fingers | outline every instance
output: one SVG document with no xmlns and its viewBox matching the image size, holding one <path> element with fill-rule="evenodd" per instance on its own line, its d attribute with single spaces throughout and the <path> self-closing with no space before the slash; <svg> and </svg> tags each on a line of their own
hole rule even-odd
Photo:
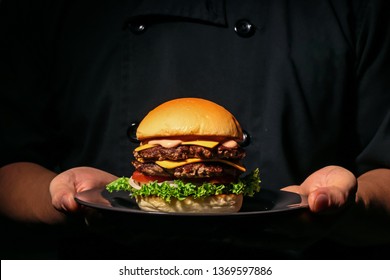
<svg viewBox="0 0 390 280">
<path fill-rule="evenodd" d="M 310 210 L 315 213 L 333 211 L 343 205 L 346 200 L 344 194 L 337 188 L 331 187 L 313 188 L 309 192 L 301 186 L 296 185 L 292 185 L 284 188 L 281 190 L 296 193 L 300 195 L 304 195 L 308 196 L 308 202 Z"/>
<path fill-rule="evenodd" d="M 315 188 L 308 193 L 300 186 L 294 185 L 293 186 L 289 186 L 282 189 L 283 191 L 287 191 L 295 193 L 302 195 L 308 195 L 308 202 L 310 210 L 315 213 L 330 213 L 342 208 L 347 204 L 349 193 L 348 192 L 344 192 L 340 189 L 335 187 L 325 187 Z"/>
<path fill-rule="evenodd" d="M 329 213 L 334 212 L 345 207 L 348 203 L 350 201 L 354 200 L 355 194 L 357 190 L 357 181 L 354 175 L 347 169 L 337 166 L 329 166 L 319 170 L 320 177 L 319 180 L 310 182 L 310 190 L 308 197 L 309 206 L 312 211 L 316 213 L 320 212 Z M 303 184 L 308 184 L 309 182 L 305 182 Z M 317 177 L 313 176 L 314 180 Z"/>
<path fill-rule="evenodd" d="M 50 192 L 52 199 L 52 203 L 55 208 L 60 211 L 75 212 L 79 210 L 80 206 L 74 199 L 75 193 L 102 186 L 116 179 L 117 177 L 111 174 L 101 170 L 89 167 L 76 167 L 63 172 L 57 175 L 50 183 Z"/>
<path fill-rule="evenodd" d="M 357 187 L 357 182 L 355 177 L 351 172 L 344 168 L 337 166 L 327 166 L 313 173 L 300 185 L 295 185 L 289 186 L 281 190 L 294 192 L 301 195 L 306 195 L 308 198 L 309 207 L 312 212 L 319 213 L 324 213 L 333 212 L 344 207 L 348 202 L 350 200 L 354 200 Z"/>
</svg>

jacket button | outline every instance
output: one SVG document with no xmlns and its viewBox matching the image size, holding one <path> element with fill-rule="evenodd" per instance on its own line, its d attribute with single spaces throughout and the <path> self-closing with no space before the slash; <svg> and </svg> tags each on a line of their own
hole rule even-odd
<svg viewBox="0 0 390 280">
<path fill-rule="evenodd" d="M 141 142 L 137 139 L 136 132 L 137 129 L 139 124 L 138 122 L 132 122 L 128 127 L 126 133 L 129 140 L 134 143 L 139 143 Z"/>
<path fill-rule="evenodd" d="M 253 36 L 255 32 L 256 28 L 255 27 L 250 21 L 245 19 L 242 19 L 237 21 L 234 27 L 234 31 L 241 37 L 247 38 Z"/>
<path fill-rule="evenodd" d="M 145 32 L 146 28 L 146 26 L 145 25 L 141 23 L 131 22 L 132 23 L 128 23 L 128 27 L 131 32 L 135 34 L 140 34 L 144 32 Z"/>
<path fill-rule="evenodd" d="M 243 139 L 241 143 L 240 144 L 241 147 L 245 147 L 250 145 L 249 144 L 251 143 L 251 138 L 249 133 L 245 130 L 243 130 Z"/>
</svg>

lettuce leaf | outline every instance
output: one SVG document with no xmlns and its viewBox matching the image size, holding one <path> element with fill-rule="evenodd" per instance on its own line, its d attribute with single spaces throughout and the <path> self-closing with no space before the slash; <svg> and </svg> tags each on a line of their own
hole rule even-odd
<svg viewBox="0 0 390 280">
<path fill-rule="evenodd" d="M 188 182 L 186 183 L 180 180 L 174 180 L 174 186 L 171 186 L 168 182 L 157 183 L 157 181 L 143 184 L 139 190 L 132 187 L 129 183 L 129 177 L 121 177 L 107 185 L 106 188 L 109 192 L 118 191 L 128 191 L 131 196 L 158 196 L 164 199 L 165 201 L 170 202 L 172 198 L 183 200 L 187 197 L 190 196 L 194 198 L 201 198 L 221 194 L 242 194 L 245 196 L 253 196 L 255 193 L 260 191 L 260 184 L 261 182 L 259 174 L 259 169 L 257 168 L 247 175 L 241 178 L 235 183 L 231 183 L 226 185 L 222 184 L 204 183 L 200 185 L 196 185 Z"/>
</svg>

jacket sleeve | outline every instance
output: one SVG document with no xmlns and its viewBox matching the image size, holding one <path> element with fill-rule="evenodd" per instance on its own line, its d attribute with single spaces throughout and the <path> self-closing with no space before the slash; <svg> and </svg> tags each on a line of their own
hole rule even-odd
<svg viewBox="0 0 390 280">
<path fill-rule="evenodd" d="M 390 168 L 390 17 L 387 15 L 390 10 L 390 2 L 386 0 L 372 0 L 367 2 L 367 6 L 361 9 L 361 16 L 357 17 L 356 32 L 356 79 L 357 91 L 356 102 L 353 100 L 349 101 L 356 103 L 356 144 L 359 148 L 360 152 L 356 159 L 357 169 L 358 175 L 375 168 Z"/>
</svg>

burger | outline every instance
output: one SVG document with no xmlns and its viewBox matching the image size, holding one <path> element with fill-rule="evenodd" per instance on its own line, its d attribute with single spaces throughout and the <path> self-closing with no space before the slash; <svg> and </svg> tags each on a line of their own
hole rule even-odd
<svg viewBox="0 0 390 280">
<path fill-rule="evenodd" d="M 166 102 L 156 107 L 145 116 L 139 124 L 136 130 L 136 136 L 141 144 L 133 150 L 134 159 L 132 163 L 135 170 L 130 178 L 122 177 L 107 185 L 107 191 L 128 191 L 130 196 L 134 197 L 140 209 L 146 211 L 175 212 L 204 213 L 228 213 L 238 212 L 242 206 L 244 196 L 251 196 L 260 191 L 260 181 L 258 168 L 248 173 L 242 162 L 247 153 L 241 145 L 244 139 L 244 133 L 237 119 L 225 108 L 211 101 L 200 98 L 178 98 Z"/>
</svg>

